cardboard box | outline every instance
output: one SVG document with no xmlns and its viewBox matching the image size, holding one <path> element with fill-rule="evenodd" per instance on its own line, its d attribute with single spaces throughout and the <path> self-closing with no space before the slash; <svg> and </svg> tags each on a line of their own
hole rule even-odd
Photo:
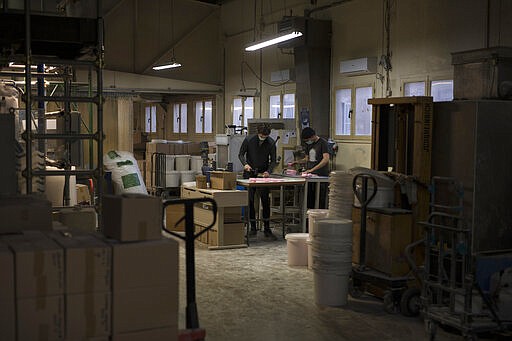
<svg viewBox="0 0 512 341">
<path fill-rule="evenodd" d="M 129 241 L 152 240 L 161 238 L 161 233 L 163 210 L 162 198 L 138 194 L 126 194 L 121 196 L 104 195 L 103 200 L 103 233 L 108 237 L 116 239 L 120 241 Z"/>
<path fill-rule="evenodd" d="M 142 340 L 161 341 L 178 341 L 178 330 L 177 326 L 173 326 L 175 327 L 162 328 L 140 331 L 129 333 L 117 334 L 112 336 L 112 341 L 138 341 Z"/>
<path fill-rule="evenodd" d="M 201 155 L 201 147 L 199 142 L 190 142 L 187 147 L 188 148 L 188 152 L 187 153 L 191 155 Z"/>
<path fill-rule="evenodd" d="M 9 245 L 14 254 L 15 264 L 16 299 L 20 299 L 60 295 L 64 293 L 64 258 L 63 249 L 55 242 L 47 237 L 42 233 L 38 231 L 32 231 L 17 235 L 4 236 L 2 240 Z"/>
<path fill-rule="evenodd" d="M 146 142 L 146 153 L 152 154 L 155 153 L 169 154 L 168 151 L 169 151 L 168 144 L 166 143 L 152 143 L 148 142 L 147 144 Z"/>
<path fill-rule="evenodd" d="M 220 210 L 223 210 L 224 214 L 224 222 L 241 222 L 242 220 L 242 212 L 241 207 L 225 207 Z"/>
<path fill-rule="evenodd" d="M 14 258 L 12 253 L 6 244 L 0 242 L 0 328 L 2 340 L 11 341 L 15 341 L 15 309 L 14 268 Z"/>
<path fill-rule="evenodd" d="M 97 228 L 97 214 L 94 208 L 81 208 L 78 206 L 74 207 L 66 208 L 61 209 L 58 213 L 54 214 L 54 218 L 56 217 L 59 222 L 71 229 L 74 229 L 86 232 L 95 232 Z"/>
<path fill-rule="evenodd" d="M 113 248 L 113 258 L 112 287 L 114 293 L 123 290 L 128 290 L 147 287 L 172 287 L 177 291 L 178 283 L 178 242 L 171 239 L 160 239 L 162 240 L 149 241 L 134 243 L 119 243 L 114 241 L 110 241 Z"/>
<path fill-rule="evenodd" d="M 224 223 L 221 228 L 223 229 L 223 237 L 219 239 L 219 234 L 217 229 L 212 229 L 208 232 L 209 234 L 208 241 L 210 246 L 220 246 L 237 245 L 241 245 L 245 244 L 245 232 L 244 223 Z"/>
<path fill-rule="evenodd" d="M 109 336 L 111 332 L 111 296 L 110 292 L 79 294 L 66 295 L 66 340 L 88 340 L 92 337 Z"/>
<path fill-rule="evenodd" d="M 227 189 L 232 190 L 236 189 L 236 173 L 232 172 L 212 171 L 210 174 L 211 188 L 214 189 Z"/>
<path fill-rule="evenodd" d="M 185 231 L 185 222 L 184 218 L 179 224 L 176 224 L 180 219 L 184 217 L 185 213 L 185 209 L 184 204 L 169 205 L 165 208 L 166 212 L 166 229 L 173 231 L 181 231 L 181 232 Z"/>
<path fill-rule="evenodd" d="M 111 246 L 90 234 L 75 232 L 66 232 L 54 232 L 48 233 L 48 236 L 57 242 L 64 249 L 65 267 L 65 293 L 70 294 L 76 294 L 109 291 L 111 287 L 112 255 L 112 251 Z"/>
<path fill-rule="evenodd" d="M 28 195 L 26 196 L 17 196 L 0 198 L 0 228 L 0 233 L 16 233 L 28 230 L 52 230 L 52 207 L 50 201 L 36 196 Z"/>
<path fill-rule="evenodd" d="M 91 198 L 89 188 L 87 185 L 81 184 L 76 184 L 77 196 L 77 203 L 80 204 L 91 204 Z"/>
<path fill-rule="evenodd" d="M 174 326 L 178 325 L 178 291 L 176 286 L 167 286 L 163 287 L 149 287 L 131 290 L 113 292 L 113 319 L 112 330 L 114 334 L 158 328 Z"/>
<path fill-rule="evenodd" d="M 17 300 L 17 330 L 18 340 L 64 340 L 64 298 L 62 294 L 55 296 L 51 296 L 23 299 Z"/>
</svg>

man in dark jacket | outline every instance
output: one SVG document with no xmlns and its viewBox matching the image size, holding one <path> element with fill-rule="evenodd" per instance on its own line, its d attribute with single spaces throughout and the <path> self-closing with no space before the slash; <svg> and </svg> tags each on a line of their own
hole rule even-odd
<svg viewBox="0 0 512 341">
<path fill-rule="evenodd" d="M 311 127 L 307 127 L 302 130 L 301 137 L 305 144 L 305 148 L 306 156 L 304 160 L 306 163 L 306 168 L 305 173 L 310 173 L 322 176 L 329 176 L 329 162 L 330 156 L 328 150 L 328 144 L 326 140 L 316 135 L 316 133 Z M 320 183 L 319 204 L 319 208 L 325 209 L 327 206 L 326 202 L 328 189 L 327 183 Z M 309 183 L 308 190 L 308 208 L 314 208 L 315 196 L 315 183 Z"/>
<path fill-rule="evenodd" d="M 244 178 L 255 177 L 269 177 L 276 163 L 276 151 L 275 142 L 270 136 L 270 126 L 261 123 L 257 128 L 257 134 L 245 138 L 241 146 L 239 153 L 239 158 L 244 168 Z M 249 188 L 249 203 L 250 235 L 257 235 L 254 203 L 255 195 L 257 191 L 261 200 L 263 221 L 264 225 L 264 233 L 266 238 L 272 240 L 276 240 L 276 238 L 270 229 L 270 201 L 268 188 Z"/>
</svg>

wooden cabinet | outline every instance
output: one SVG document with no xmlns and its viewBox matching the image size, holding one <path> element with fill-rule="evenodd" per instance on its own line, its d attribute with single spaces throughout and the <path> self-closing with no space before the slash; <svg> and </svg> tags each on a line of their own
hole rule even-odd
<svg viewBox="0 0 512 341">
<path fill-rule="evenodd" d="M 373 269 L 380 271 L 391 276 L 401 276 L 409 273 L 409 266 L 404 256 L 405 247 L 413 241 L 413 229 L 412 212 L 408 210 L 393 208 L 373 208 L 367 210 L 366 225 L 366 265 Z M 352 261 L 358 265 L 359 259 L 361 211 L 359 208 L 354 208 L 352 213 L 353 227 L 353 252 Z"/>
<path fill-rule="evenodd" d="M 207 232 L 201 235 L 197 240 L 203 244 L 207 244 L 209 248 L 246 247 L 245 234 L 245 226 L 243 220 L 241 207 L 247 205 L 248 198 L 247 191 L 231 190 L 222 190 L 200 189 L 191 186 L 189 187 L 182 187 L 181 194 L 181 198 L 211 198 L 215 200 L 217 204 L 216 222 L 212 228 Z M 213 215 L 212 206 L 208 203 L 198 203 L 194 208 L 194 218 L 196 233 L 202 230 L 213 222 Z"/>
<path fill-rule="evenodd" d="M 430 195 L 428 188 L 431 177 L 432 134 L 433 112 L 433 98 L 426 96 L 417 96 L 413 97 L 369 98 L 368 103 L 372 105 L 372 135 L 371 168 L 380 171 L 387 171 L 390 166 L 394 172 L 414 177 L 417 183 L 417 200 L 410 205 L 413 212 L 414 230 L 415 239 L 420 239 L 423 234 L 423 229 L 415 223 L 428 220 Z"/>
</svg>

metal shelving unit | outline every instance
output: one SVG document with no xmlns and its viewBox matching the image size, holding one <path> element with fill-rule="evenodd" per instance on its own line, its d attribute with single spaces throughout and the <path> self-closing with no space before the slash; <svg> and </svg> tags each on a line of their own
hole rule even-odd
<svg viewBox="0 0 512 341">
<path fill-rule="evenodd" d="M 102 0 L 96 0 L 97 17 L 93 19 L 52 15 L 32 14 L 30 0 L 24 0 L 24 11 L 9 11 L 6 1 L 3 2 L 3 10 L 0 14 L 2 26 L 13 27 L 0 40 L 4 53 L 1 58 L 4 63 L 13 62 L 25 65 L 24 72 L 0 72 L 1 77 L 23 77 L 25 84 L 25 92 L 21 99 L 25 104 L 26 127 L 22 135 L 26 151 L 25 155 L 26 167 L 21 173 L 26 180 L 26 194 L 34 193 L 32 177 L 64 176 L 67 189 L 64 196 L 64 204 L 69 204 L 69 177 L 74 176 L 84 176 L 91 177 L 95 184 L 91 202 L 97 210 L 99 224 L 101 224 L 101 203 L 104 173 L 103 168 L 103 67 L 104 61 L 103 30 L 104 24 L 101 16 Z M 46 156 L 46 144 L 47 140 L 62 140 L 65 146 L 63 169 L 54 171 L 33 169 L 33 156 L 31 152 L 33 147 Z M 93 132 L 94 121 L 90 113 L 88 126 L 87 133 L 71 132 L 70 114 L 74 103 L 89 103 L 96 106 L 96 128 Z M 49 102 L 61 103 L 65 126 L 62 133 L 48 133 L 46 127 L 45 103 Z M 90 155 L 88 168 L 71 169 L 71 144 L 76 141 L 84 141 L 89 140 Z M 82 88 L 75 92 L 73 81 L 76 71 L 85 69 L 89 73 L 87 89 Z M 50 95 L 44 93 L 44 79 L 57 80 L 62 84 L 61 94 L 55 95 L 56 86 Z M 43 65 L 51 65 L 60 69 L 61 73 L 46 73 Z M 34 118 L 37 112 L 37 129 L 31 129 Z M 95 92 L 93 90 L 93 71 L 96 75 L 96 83 Z M 94 143 L 96 143 L 96 157 L 94 161 L 93 153 Z M 32 82 L 36 78 L 37 90 L 33 89 Z M 24 23 L 24 31 L 18 24 L 22 19 Z M 33 66 L 37 66 L 37 72 L 33 71 Z M 32 107 L 37 103 L 37 109 Z"/>
</svg>

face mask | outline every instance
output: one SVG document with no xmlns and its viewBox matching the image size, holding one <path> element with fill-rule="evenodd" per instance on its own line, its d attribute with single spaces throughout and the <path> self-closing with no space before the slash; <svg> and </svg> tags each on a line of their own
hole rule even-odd
<svg viewBox="0 0 512 341">
<path fill-rule="evenodd" d="M 262 142 L 266 140 L 266 137 L 262 137 L 258 136 L 259 140 Z"/>
<path fill-rule="evenodd" d="M 314 141 L 310 140 L 309 140 L 305 142 L 306 144 L 310 145 L 314 143 Z"/>
</svg>

